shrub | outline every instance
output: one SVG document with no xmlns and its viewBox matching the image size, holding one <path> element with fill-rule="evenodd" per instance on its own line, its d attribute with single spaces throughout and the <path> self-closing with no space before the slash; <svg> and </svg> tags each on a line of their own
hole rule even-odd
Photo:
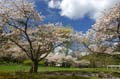
<svg viewBox="0 0 120 79">
<path fill-rule="evenodd" d="M 32 63 L 32 61 L 30 60 L 27 60 L 23 61 L 23 64 L 26 65 L 31 65 Z"/>
<path fill-rule="evenodd" d="M 45 66 L 46 61 L 44 60 L 43 60 L 38 63 L 38 64 L 42 66 Z"/>
<path fill-rule="evenodd" d="M 27 60 L 23 61 L 23 64 L 26 65 L 31 65 L 32 63 L 32 61 L 30 60 Z M 46 65 L 45 64 L 45 61 L 43 60 L 38 63 L 38 64 L 42 66 Z"/>
<path fill-rule="evenodd" d="M 21 56 L 16 56 L 12 54 L 14 53 L 6 53 L 5 51 L 5 54 L 3 53 L 0 54 L 0 64 L 4 64 L 8 63 L 6 64 L 15 63 L 15 64 L 18 63 L 16 64 L 22 63 L 25 59 L 25 57 Z"/>
</svg>

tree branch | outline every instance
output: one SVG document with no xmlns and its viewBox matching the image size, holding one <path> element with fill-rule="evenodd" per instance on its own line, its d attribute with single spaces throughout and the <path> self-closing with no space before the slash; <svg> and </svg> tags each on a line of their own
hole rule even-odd
<svg viewBox="0 0 120 79">
<path fill-rule="evenodd" d="M 44 57 L 40 58 L 40 56 L 42 55 L 42 53 L 41 54 L 38 53 L 37 57 L 38 56 L 38 61 L 40 61 L 42 60 L 50 54 L 50 52 L 52 52 L 56 47 L 63 45 L 63 43 L 58 44 L 57 46 L 53 47 L 52 42 L 50 46 L 51 46 L 51 49 L 49 51 L 43 51 L 46 52 L 45 56 Z M 39 51 L 38 52 L 39 52 Z M 43 54 L 44 54 L 44 53 Z"/>
<path fill-rule="evenodd" d="M 25 24 L 25 28 L 23 29 L 25 29 L 23 33 L 24 33 L 28 42 L 30 46 L 30 52 L 32 60 L 34 60 L 33 54 L 33 50 L 32 41 L 31 41 L 29 36 L 27 32 L 28 22 L 30 17 L 28 17 Z"/>
<path fill-rule="evenodd" d="M 102 53 L 100 52 L 94 51 L 89 48 L 88 45 L 83 42 L 81 43 L 92 53 Z"/>
<path fill-rule="evenodd" d="M 117 33 L 119 34 L 118 37 L 120 41 L 120 23 L 119 21 L 117 28 Z"/>
<path fill-rule="evenodd" d="M 15 25 L 11 24 L 8 22 L 6 23 L 11 26 L 12 26 L 17 29 L 23 32 L 24 32 L 24 30 Z"/>
<path fill-rule="evenodd" d="M 45 56 L 41 58 L 38 59 L 38 61 L 40 61 L 47 57 L 48 56 L 50 52 L 47 52 Z"/>
<path fill-rule="evenodd" d="M 8 39 L 12 42 L 14 43 L 25 52 L 28 57 L 31 58 L 31 56 L 30 56 L 25 48 L 23 48 L 23 46 L 18 43 L 14 40 L 10 38 L 6 38 Z"/>
</svg>

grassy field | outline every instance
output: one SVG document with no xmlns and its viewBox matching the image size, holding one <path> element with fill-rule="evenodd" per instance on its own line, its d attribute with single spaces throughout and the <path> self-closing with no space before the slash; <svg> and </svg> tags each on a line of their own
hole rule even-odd
<svg viewBox="0 0 120 79">
<path fill-rule="evenodd" d="M 117 72 L 117 78 L 120 74 L 120 69 L 114 69 L 98 68 L 70 68 L 54 67 L 49 67 L 39 66 L 39 71 L 38 69 L 39 73 L 37 74 L 33 74 L 25 73 L 29 71 L 30 67 L 31 66 L 25 65 L 0 65 L 0 79 L 103 79 L 105 78 L 100 78 L 92 77 L 92 76 L 89 78 L 84 78 L 80 76 L 74 76 L 73 74 L 68 76 L 65 76 L 64 73 L 69 73 L 67 72 L 72 73 L 78 73 L 76 72 L 85 73 L 100 73 L 100 72 L 104 73 L 102 72 L 107 73 L 111 73 L 115 75 L 116 75 Z M 63 74 L 57 75 L 54 74 L 55 72 L 60 72 Z M 50 75 L 46 74 L 47 72 L 52 73 L 53 73 L 53 74 L 54 75 Z"/>
<path fill-rule="evenodd" d="M 39 66 L 38 71 L 40 72 L 53 71 L 79 71 L 83 72 L 81 71 L 86 72 L 119 72 L 120 70 L 120 69 L 114 69 L 100 68 L 70 68 L 56 67 L 51 67 Z M 0 72 L 14 72 L 19 71 L 28 72 L 30 68 L 30 66 L 26 65 L 0 65 Z"/>
<path fill-rule="evenodd" d="M 26 65 L 0 65 L 0 72 L 14 72 L 19 71 L 28 72 L 30 68 L 30 66 Z M 39 66 L 38 71 L 39 72 L 53 71 L 77 71 L 81 69 L 78 68 L 69 68 L 55 67 L 51 67 Z"/>
</svg>

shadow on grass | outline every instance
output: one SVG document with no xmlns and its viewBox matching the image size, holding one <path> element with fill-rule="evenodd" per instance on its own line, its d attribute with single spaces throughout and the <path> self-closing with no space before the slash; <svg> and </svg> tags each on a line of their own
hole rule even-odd
<svg viewBox="0 0 120 79">
<path fill-rule="evenodd" d="M 41 72 L 34 74 L 29 73 L 25 72 L 0 72 L 0 79 L 119 79 L 120 75 L 120 73 L 111 73 L 113 74 L 117 76 L 118 77 L 113 77 L 111 74 L 110 76 L 105 78 L 105 74 L 107 73 L 104 73 L 96 77 L 95 74 L 97 73 L 84 73 L 86 72 L 83 73 L 74 71 L 73 73 L 73 71 L 69 72 L 67 71 L 63 71 L 65 72 Z"/>
<path fill-rule="evenodd" d="M 41 73 L 34 74 L 24 73 L 7 73 L 3 72 L 5 73 L 0 73 L 0 79 L 90 79 L 88 78 L 77 76 L 72 76 L 74 75 L 69 76 L 59 75 L 49 75 Z"/>
</svg>

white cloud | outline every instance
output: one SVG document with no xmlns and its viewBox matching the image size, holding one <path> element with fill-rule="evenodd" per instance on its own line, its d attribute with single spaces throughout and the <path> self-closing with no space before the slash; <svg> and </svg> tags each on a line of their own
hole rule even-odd
<svg viewBox="0 0 120 79">
<path fill-rule="evenodd" d="M 52 8 L 59 8 L 60 2 L 59 0 L 51 0 L 48 4 L 49 7 Z"/>
<path fill-rule="evenodd" d="M 90 16 L 90 18 L 94 19 L 98 18 L 102 11 L 111 7 L 118 2 L 120 2 L 120 0 L 50 0 L 48 3 L 49 8 L 56 8 L 61 10 L 60 14 L 61 16 L 65 16 L 71 19 L 78 19 L 84 17 L 86 15 Z"/>
</svg>

